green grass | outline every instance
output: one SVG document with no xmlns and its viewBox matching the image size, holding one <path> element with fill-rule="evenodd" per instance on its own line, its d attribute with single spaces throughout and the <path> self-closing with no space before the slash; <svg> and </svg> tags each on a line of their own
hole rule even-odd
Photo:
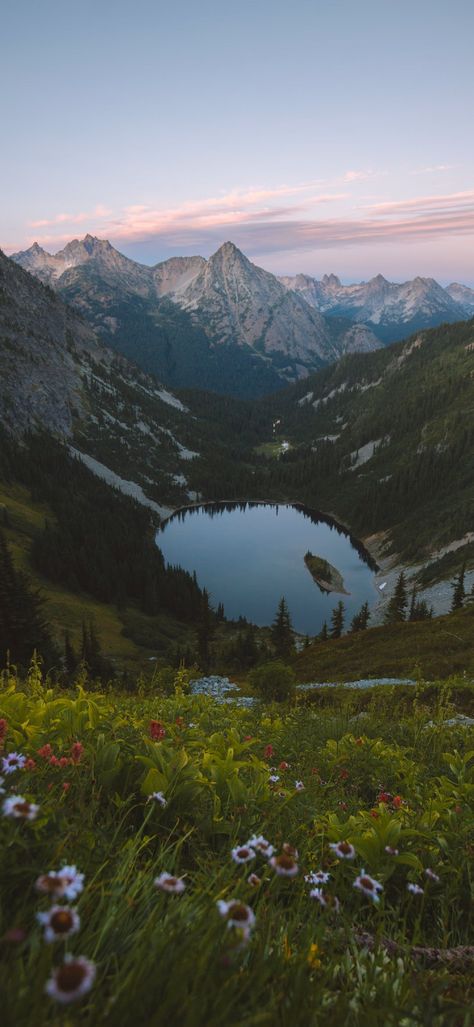
<svg viewBox="0 0 474 1027">
<path fill-rule="evenodd" d="M 318 681 L 339 681 L 378 676 L 412 676 L 419 673 L 426 678 L 444 678 L 456 673 L 474 676 L 474 603 L 456 613 L 424 621 L 384 625 L 324 642 L 316 641 L 302 651 L 292 662 L 298 678 L 301 682 Z"/>
<path fill-rule="evenodd" d="M 345 697 L 337 690 L 327 709 L 263 706 L 248 711 L 185 695 L 179 686 L 173 697 L 46 691 L 35 667 L 26 683 L 4 680 L 0 696 L 0 717 L 7 719 L 6 752 L 14 748 L 35 759 L 36 767 L 10 775 L 5 784 L 40 805 L 39 817 L 29 824 L 4 817 L 0 872 L 4 900 L 0 916 L 2 1021 L 20 1027 L 95 1027 L 106 1023 L 118 1027 L 163 1027 L 171 1023 L 186 1027 L 406 1027 L 415 1023 L 435 1027 L 469 1027 L 472 1023 L 472 966 L 466 955 L 448 963 L 415 953 L 414 946 L 450 950 L 470 944 L 469 896 L 471 891 L 474 771 L 472 730 L 447 728 L 443 723 L 455 710 L 456 690 L 438 684 L 423 703 L 421 685 L 410 712 L 392 689 L 389 707 L 383 695 Z M 49 909 L 49 900 L 34 889 L 38 875 L 74 862 L 85 875 L 85 887 L 75 904 L 81 919 L 80 931 L 68 941 L 45 944 L 35 913 Z M 63 1008 L 44 995 L 44 985 L 67 951 L 95 961 L 97 980 L 83 1000 Z M 231 851 L 255 833 L 265 835 L 279 855 L 285 842 L 299 849 L 297 875 L 281 878 L 261 855 L 241 866 L 232 860 Z M 215 903 L 236 898 L 252 907 L 256 925 L 246 941 L 226 926 Z M 310 898 L 305 874 L 322 869 L 331 875 L 324 891 L 340 899 L 338 914 Z M 353 887 L 362 867 L 384 886 L 377 905 Z M 79 762 L 58 768 L 38 752 L 48 742 L 56 756 L 67 756 L 78 739 L 85 747 Z M 154 878 L 164 871 L 184 878 L 187 887 L 182 895 L 169 895 L 154 887 Z M 339 859 L 329 846 L 345 838 L 355 848 L 354 860 Z M 150 720 L 160 721 L 165 733 L 157 742 L 150 737 Z M 164 792 L 166 807 L 146 799 L 152 791 Z M 409 894 L 408 882 L 423 886 L 423 895 Z M 435 870 L 440 882 L 427 880 L 425 867 Z M 256 887 L 246 882 L 250 870 L 261 880 Z M 281 781 L 269 783 L 272 765 Z M 295 790 L 295 780 L 303 780 L 304 790 Z"/>
</svg>

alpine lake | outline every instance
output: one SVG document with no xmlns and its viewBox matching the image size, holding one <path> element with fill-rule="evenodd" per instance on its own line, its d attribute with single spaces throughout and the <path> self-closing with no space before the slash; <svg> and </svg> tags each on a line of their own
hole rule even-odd
<svg viewBox="0 0 474 1027">
<path fill-rule="evenodd" d="M 259 626 L 270 625 L 274 619 L 280 597 L 285 596 L 294 628 L 298 633 L 313 636 L 321 630 L 324 620 L 329 624 L 332 611 L 340 600 L 344 601 L 347 625 L 365 601 L 372 607 L 378 597 L 375 582 L 376 564 L 360 542 L 329 517 L 299 505 L 248 502 L 227 504 L 223 502 L 183 508 L 164 521 L 157 534 L 156 541 L 167 563 L 195 573 L 199 586 L 207 589 L 213 606 L 223 602 L 226 616 L 234 620 L 243 617 Z M 308 552 L 320 558 L 338 572 L 335 578 L 340 590 L 328 591 L 319 584 L 304 559 Z M 344 591 L 340 591 L 342 578 Z"/>
</svg>

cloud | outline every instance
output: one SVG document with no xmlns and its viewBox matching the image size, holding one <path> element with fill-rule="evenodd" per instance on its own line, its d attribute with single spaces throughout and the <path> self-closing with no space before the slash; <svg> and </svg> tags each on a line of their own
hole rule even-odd
<svg viewBox="0 0 474 1027">
<path fill-rule="evenodd" d="M 83 212 L 77 214 L 61 213 L 57 214 L 51 219 L 42 219 L 29 222 L 29 227 L 34 228 L 50 227 L 62 224 L 70 224 L 72 225 L 86 223 L 92 220 L 105 218 L 112 215 L 112 211 L 100 204 L 95 207 L 93 211 Z"/>
<path fill-rule="evenodd" d="M 455 169 L 456 165 L 450 164 L 438 164 L 440 165 L 429 166 L 412 170 L 410 173 L 412 175 L 417 175 L 429 173 L 433 173 L 442 172 Z"/>
<path fill-rule="evenodd" d="M 397 201 L 391 201 L 368 205 L 366 209 L 370 210 L 377 215 L 383 215 L 411 213 L 416 210 L 423 211 L 430 211 L 439 210 L 447 212 L 455 210 L 470 209 L 474 203 L 474 189 L 460 192 L 419 197 Z"/>
</svg>

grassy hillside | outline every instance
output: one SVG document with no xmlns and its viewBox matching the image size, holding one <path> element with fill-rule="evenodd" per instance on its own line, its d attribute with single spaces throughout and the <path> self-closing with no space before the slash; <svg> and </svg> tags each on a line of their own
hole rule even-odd
<svg viewBox="0 0 474 1027">
<path fill-rule="evenodd" d="M 420 674 L 427 679 L 445 678 L 456 673 L 474 677 L 474 602 L 467 607 L 449 615 L 429 620 L 384 625 L 325 642 L 317 640 L 295 657 L 294 666 L 299 680 L 303 682 L 341 681 L 380 676 L 394 676 L 409 677 Z"/>
<path fill-rule="evenodd" d="M 158 651 L 167 651 L 174 646 L 184 647 L 195 642 L 193 630 L 165 613 L 152 617 L 134 608 L 128 607 L 118 610 L 114 605 L 96 600 L 85 592 L 75 592 L 55 584 L 36 571 L 31 561 L 31 546 L 43 531 L 45 519 L 54 525 L 54 515 L 48 506 L 32 499 L 28 489 L 18 484 L 0 483 L 0 520 L 4 517 L 3 531 L 10 545 L 16 566 L 26 572 L 35 586 L 39 588 L 47 601 L 46 615 L 58 642 L 62 643 L 65 631 L 69 632 L 74 645 L 78 647 L 81 641 L 83 620 L 94 620 L 105 655 L 111 660 L 118 670 L 127 670 L 135 674 L 141 669 L 150 671 L 150 657 L 156 657 Z"/>
</svg>

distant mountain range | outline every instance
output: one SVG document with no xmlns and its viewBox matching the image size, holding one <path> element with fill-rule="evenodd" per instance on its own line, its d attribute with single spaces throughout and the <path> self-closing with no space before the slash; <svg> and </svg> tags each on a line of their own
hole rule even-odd
<svg viewBox="0 0 474 1027">
<path fill-rule="evenodd" d="M 420 329 L 469 318 L 474 311 L 474 289 L 454 283 L 445 290 L 433 279 L 418 278 L 400 285 L 388 282 L 380 275 L 366 283 L 344 286 L 334 274 L 319 281 L 306 275 L 279 278 L 251 263 L 235 245 L 228 241 L 207 260 L 202 257 L 175 257 L 151 267 L 122 256 L 109 242 L 88 235 L 82 240 L 74 240 L 53 256 L 34 243 L 28 250 L 14 254 L 12 259 L 58 293 L 83 314 L 111 346 L 173 387 L 199 387 L 250 398 L 271 392 L 353 352 L 368 352 Z"/>
</svg>

